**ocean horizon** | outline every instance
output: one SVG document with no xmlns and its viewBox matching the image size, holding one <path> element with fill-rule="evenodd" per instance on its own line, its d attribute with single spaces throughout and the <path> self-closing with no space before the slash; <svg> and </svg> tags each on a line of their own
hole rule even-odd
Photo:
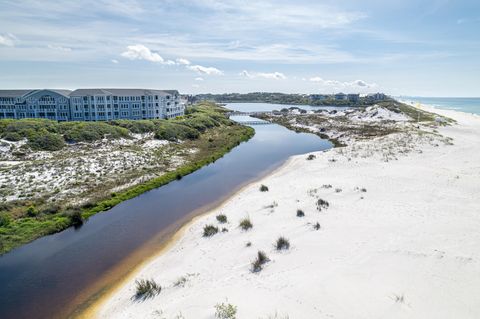
<svg viewBox="0 0 480 319">
<path fill-rule="evenodd" d="M 425 97 L 403 96 L 399 96 L 398 99 L 404 102 L 411 103 L 419 103 L 431 106 L 435 108 L 442 109 L 447 109 L 459 111 L 467 113 L 480 114 L 480 97 L 470 97 L 466 98 L 458 97 Z"/>
</svg>

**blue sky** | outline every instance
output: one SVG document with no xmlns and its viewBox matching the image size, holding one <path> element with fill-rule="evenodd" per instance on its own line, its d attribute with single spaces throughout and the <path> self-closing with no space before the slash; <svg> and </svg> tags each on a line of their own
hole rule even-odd
<svg viewBox="0 0 480 319">
<path fill-rule="evenodd" d="M 383 91 L 395 95 L 446 96 L 480 96 L 480 1 L 412 0 L 278 1 L 159 0 L 155 1 L 126 0 L 118 1 L 97 0 L 69 1 L 1 0 L 0 5 L 0 88 L 44 88 L 120 87 L 175 88 L 183 93 L 268 91 L 306 93 L 361 92 Z"/>
</svg>

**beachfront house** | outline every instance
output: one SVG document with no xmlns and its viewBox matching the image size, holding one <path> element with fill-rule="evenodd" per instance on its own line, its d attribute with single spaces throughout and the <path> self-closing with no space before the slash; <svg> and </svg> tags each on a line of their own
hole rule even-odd
<svg viewBox="0 0 480 319">
<path fill-rule="evenodd" d="M 334 95 L 336 101 L 337 100 L 347 100 L 347 95 L 343 93 L 338 93 Z"/>
<path fill-rule="evenodd" d="M 42 118 L 60 121 L 104 121 L 118 119 L 128 119 L 132 120 L 147 119 L 168 119 L 184 115 L 185 104 L 177 90 L 121 89 L 100 89 L 79 89 L 74 91 L 45 89 L 41 90 L 0 90 L 0 119 Z"/>
</svg>

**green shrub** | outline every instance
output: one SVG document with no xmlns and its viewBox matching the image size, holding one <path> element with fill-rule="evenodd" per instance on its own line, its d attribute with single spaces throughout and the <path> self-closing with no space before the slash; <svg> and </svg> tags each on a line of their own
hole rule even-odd
<svg viewBox="0 0 480 319">
<path fill-rule="evenodd" d="M 33 217 L 37 216 L 39 212 L 38 211 L 33 205 L 32 205 L 28 207 L 26 212 L 29 217 Z"/>
<path fill-rule="evenodd" d="M 19 133 L 15 132 L 7 132 L 1 137 L 4 139 L 9 141 L 14 142 L 22 140 L 22 136 Z"/>
<path fill-rule="evenodd" d="M 219 126 L 219 123 L 213 119 L 211 117 L 204 114 L 196 114 L 186 119 L 181 121 L 182 124 L 192 128 L 198 131 L 203 132 L 207 129 L 212 127 Z"/>
<path fill-rule="evenodd" d="M 277 250 L 288 250 L 290 246 L 289 240 L 283 237 L 279 237 L 276 242 L 275 246 Z"/>
<path fill-rule="evenodd" d="M 313 154 L 309 154 L 311 155 L 308 155 L 307 160 L 312 160 L 316 158 L 317 157 Z"/>
<path fill-rule="evenodd" d="M 315 231 L 316 230 L 318 230 L 322 227 L 321 226 L 318 221 L 314 226 Z"/>
<path fill-rule="evenodd" d="M 249 218 L 245 218 L 240 221 L 239 225 L 242 230 L 246 231 L 253 227 L 253 224 L 251 222 Z"/>
<path fill-rule="evenodd" d="M 55 204 L 50 204 L 52 205 L 48 205 L 41 208 L 40 211 L 41 214 L 54 214 L 58 213 L 61 209 L 61 207 L 60 206 Z"/>
<path fill-rule="evenodd" d="M 317 204 L 317 210 L 321 211 L 323 209 L 327 209 L 329 208 L 329 204 L 328 201 L 322 199 L 318 199 Z"/>
<path fill-rule="evenodd" d="M 251 271 L 254 272 L 258 272 L 262 270 L 263 269 L 263 265 L 270 261 L 270 260 L 265 253 L 266 252 L 260 251 L 258 251 L 256 259 L 252 262 L 251 267 Z"/>
<path fill-rule="evenodd" d="M 154 132 L 156 127 L 154 122 L 151 120 L 114 120 L 114 121 L 107 122 L 112 125 L 121 127 L 129 130 L 130 132 L 138 134 Z"/>
<path fill-rule="evenodd" d="M 58 134 L 50 133 L 45 130 L 39 132 L 28 137 L 28 145 L 34 150 L 53 151 L 57 151 L 63 148 L 65 143 L 63 138 Z"/>
<path fill-rule="evenodd" d="M 129 130 L 125 128 L 112 125 L 102 122 L 66 122 L 59 124 L 59 131 L 63 134 L 65 141 L 70 143 L 83 142 L 92 142 L 106 138 L 112 139 L 125 138 L 129 138 Z"/>
<path fill-rule="evenodd" d="M 157 295 L 161 292 L 161 286 L 156 283 L 153 279 L 147 280 L 142 279 L 140 280 L 136 280 L 136 288 L 135 299 L 139 299 L 144 300 L 153 297 Z"/>
<path fill-rule="evenodd" d="M 52 133 L 57 133 L 57 127 L 58 123 L 56 121 L 44 119 L 22 119 L 18 120 L 9 119 L 0 121 L 0 134 L 4 134 L 9 132 L 12 133 L 14 132 L 25 138 L 42 130 Z"/>
<path fill-rule="evenodd" d="M 218 228 L 212 225 L 205 225 L 203 229 L 203 237 L 210 237 L 218 233 Z"/>
<path fill-rule="evenodd" d="M 231 304 L 226 304 L 223 303 L 215 305 L 216 312 L 215 313 L 215 318 L 222 319 L 236 319 L 237 307 Z"/>
<path fill-rule="evenodd" d="M 67 215 L 69 219 L 70 225 L 75 227 L 76 228 L 80 227 L 83 225 L 84 221 L 83 215 L 79 209 L 75 209 L 68 212 L 67 211 Z"/>
<path fill-rule="evenodd" d="M 227 221 L 227 216 L 223 214 L 219 214 L 221 215 L 217 215 L 216 218 L 219 223 L 226 223 Z"/>
<path fill-rule="evenodd" d="M 304 217 L 305 215 L 305 214 L 302 210 L 298 209 L 296 215 L 298 217 Z"/>
<path fill-rule="evenodd" d="M 9 225 L 12 219 L 11 220 L 11 216 L 6 213 L 0 213 L 0 227 L 6 226 Z"/>
<path fill-rule="evenodd" d="M 172 122 L 162 121 L 164 122 L 156 122 L 159 124 L 156 129 L 155 134 L 155 138 L 164 140 L 173 141 L 188 139 L 195 139 L 199 137 L 200 133 L 196 130 L 190 127 L 180 124 Z"/>
<path fill-rule="evenodd" d="M 263 192 L 269 191 L 269 188 L 265 185 L 262 184 L 260 187 L 260 191 Z"/>
</svg>

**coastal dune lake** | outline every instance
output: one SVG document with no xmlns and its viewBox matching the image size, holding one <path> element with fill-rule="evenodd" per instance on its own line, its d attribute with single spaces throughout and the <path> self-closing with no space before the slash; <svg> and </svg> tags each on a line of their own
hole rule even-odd
<svg viewBox="0 0 480 319">
<path fill-rule="evenodd" d="M 193 217 L 212 208 L 245 185 L 267 174 L 282 164 L 291 156 L 330 148 L 333 144 L 312 134 L 296 133 L 274 124 L 255 126 L 256 134 L 252 139 L 238 146 L 219 160 L 183 178 L 124 202 L 105 212 L 93 216 L 79 229 L 71 228 L 56 234 L 44 237 L 0 257 L 0 318 L 63 318 L 76 315 L 90 303 L 127 275 L 144 260 L 158 252 L 162 246 L 179 228 Z M 290 106 L 246 103 L 226 105 L 232 109 L 242 111 L 267 111 Z M 306 109 L 313 107 L 299 106 Z"/>
</svg>

